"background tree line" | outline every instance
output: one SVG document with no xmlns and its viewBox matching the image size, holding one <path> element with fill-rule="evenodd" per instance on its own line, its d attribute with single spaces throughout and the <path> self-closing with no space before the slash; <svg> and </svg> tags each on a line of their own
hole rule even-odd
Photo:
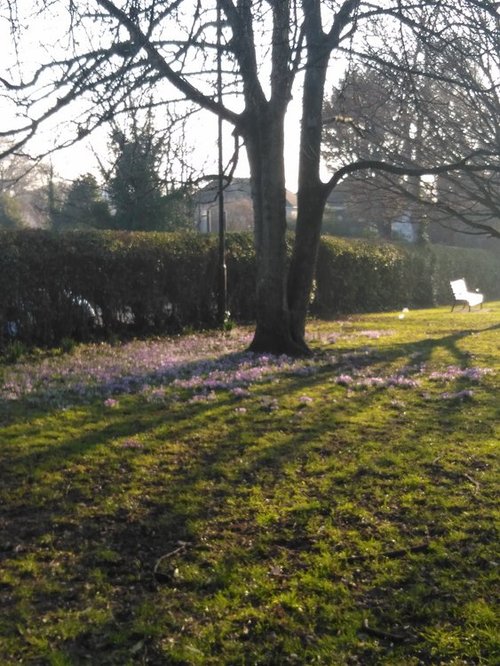
<svg viewBox="0 0 500 666">
<path fill-rule="evenodd" d="M 60 231 L 69 230 L 112 229 L 152 231 L 168 231 L 192 228 L 191 196 L 192 188 L 189 182 L 179 184 L 166 179 L 165 161 L 169 158 L 165 136 L 156 131 L 151 114 L 149 112 L 142 123 L 136 114 L 131 114 L 128 124 L 123 128 L 115 122 L 109 136 L 109 167 L 100 159 L 100 183 L 94 174 L 85 173 L 69 184 L 58 178 L 51 167 L 34 162 L 27 157 L 13 154 L 1 162 L 4 168 L 0 170 L 0 228 L 44 227 Z"/>
<path fill-rule="evenodd" d="M 354 162 L 374 162 L 383 160 L 389 163 L 405 165 L 427 161 L 436 162 L 444 158 L 450 163 L 477 149 L 500 150 L 500 105 L 498 32 L 496 38 L 497 48 L 490 48 L 484 34 L 485 25 L 480 23 L 477 27 L 476 58 L 472 62 L 467 51 L 467 40 L 457 37 L 459 48 L 452 59 L 443 52 L 437 52 L 431 40 L 418 42 L 404 52 L 406 68 L 384 69 L 375 57 L 362 64 L 353 64 L 324 101 L 323 157 L 330 168 L 346 167 Z M 391 237 L 391 221 L 404 218 L 412 221 L 424 239 L 431 231 L 433 240 L 457 244 L 472 244 L 482 240 L 484 246 L 491 246 L 491 238 L 500 238 L 500 173 L 494 161 L 489 170 L 449 170 L 429 178 L 368 168 L 351 173 L 340 185 L 344 200 L 355 216 L 348 221 L 358 234 L 371 231 L 385 238 Z M 331 219 L 331 227 L 349 234 L 349 229 Z M 410 75 L 417 70 L 423 75 L 418 78 Z M 385 48 L 393 48 L 386 39 Z"/>
</svg>

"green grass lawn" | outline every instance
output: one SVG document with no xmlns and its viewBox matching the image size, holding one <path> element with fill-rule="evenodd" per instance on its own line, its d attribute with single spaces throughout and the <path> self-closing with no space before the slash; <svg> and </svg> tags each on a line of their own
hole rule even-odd
<svg viewBox="0 0 500 666">
<path fill-rule="evenodd" d="M 66 352 L 35 353 L 0 367 L 0 664 L 102 665 L 153 664 L 337 664 L 341 665 L 498 664 L 498 561 L 496 490 L 500 407 L 500 306 L 498 302 L 472 312 L 444 309 L 356 316 L 333 322 L 310 321 L 309 336 L 315 355 L 303 361 L 241 354 L 249 340 L 250 330 L 109 345 L 78 346 Z"/>
</svg>

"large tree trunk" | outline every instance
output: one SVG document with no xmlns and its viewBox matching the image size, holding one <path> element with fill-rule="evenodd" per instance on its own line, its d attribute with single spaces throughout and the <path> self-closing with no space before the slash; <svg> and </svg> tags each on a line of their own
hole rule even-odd
<svg viewBox="0 0 500 666">
<path fill-rule="evenodd" d="M 359 4 L 359 0 L 343 0 L 329 32 L 323 32 L 321 13 L 321 0 L 301 0 L 305 18 L 304 23 L 307 46 L 307 64 L 305 69 L 303 89 L 299 171 L 298 208 L 295 243 L 289 272 L 288 289 L 288 301 L 291 325 L 291 334 L 294 341 L 300 347 L 307 349 L 305 338 L 306 319 L 315 271 L 324 209 L 329 190 L 327 186 L 320 181 L 320 170 L 323 102 L 327 69 L 331 52 L 339 44 L 342 32 L 349 23 Z"/>
<path fill-rule="evenodd" d="M 291 322 L 291 335 L 296 344 L 307 350 L 305 339 L 306 320 L 314 276 L 319 245 L 322 221 L 328 190 L 319 178 L 322 131 L 322 114 L 324 90 L 328 60 L 328 53 L 324 51 L 321 44 L 310 43 L 304 82 L 300 148 L 298 205 L 295 240 L 289 273 L 288 288 L 288 300 Z M 314 18 L 311 17 L 312 32 L 319 31 L 319 26 L 314 27 Z M 320 21 L 318 13 L 315 20 Z"/>
<path fill-rule="evenodd" d="M 292 338 L 286 288 L 288 263 L 286 245 L 286 199 L 284 165 L 284 114 L 273 110 L 271 103 L 260 107 L 259 112 L 254 114 L 251 120 L 247 118 L 244 135 L 250 164 L 255 227 L 254 228 L 257 263 L 256 306 L 257 313 L 255 334 L 249 349 L 259 352 L 283 353 L 295 356 L 300 355 L 305 351 Z"/>
<path fill-rule="evenodd" d="M 301 131 L 297 228 L 291 265 L 288 271 L 286 248 L 286 204 L 284 168 L 284 118 L 290 94 L 289 81 L 290 54 L 287 40 L 283 40 L 283 32 L 287 33 L 290 15 L 286 4 L 274 3 L 274 19 L 271 86 L 272 92 L 269 102 L 265 101 L 261 88 L 253 85 L 251 76 L 246 82 L 245 95 L 248 110 L 243 116 L 239 129 L 245 137 L 250 164 L 255 222 L 255 237 L 257 257 L 257 317 L 255 334 L 250 350 L 299 355 L 311 354 L 305 340 L 305 326 L 319 243 L 322 219 L 328 189 L 319 178 L 322 129 L 322 109 L 327 67 L 332 49 L 337 45 L 341 34 L 360 0 L 344 0 L 329 33 L 323 33 L 321 14 L 321 0 L 302 0 L 304 15 L 304 29 L 307 46 L 307 64 L 304 77 L 303 108 Z M 251 5 L 242 3 L 247 9 Z"/>
<path fill-rule="evenodd" d="M 326 198 L 324 188 L 321 183 L 303 184 L 298 194 L 299 204 L 295 240 L 289 272 L 288 285 L 288 300 L 290 315 L 291 334 L 294 341 L 307 352 L 307 345 L 305 338 L 306 321 L 314 277 L 320 239 L 322 220 Z"/>
</svg>

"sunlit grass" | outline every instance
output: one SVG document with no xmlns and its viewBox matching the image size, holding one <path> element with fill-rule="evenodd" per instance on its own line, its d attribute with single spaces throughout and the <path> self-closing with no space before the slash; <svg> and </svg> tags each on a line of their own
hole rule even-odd
<svg viewBox="0 0 500 666">
<path fill-rule="evenodd" d="M 3 366 L 0 406 L 0 508 L 0 663 L 81 664 L 498 664 L 496 633 L 498 540 L 496 498 L 500 354 L 500 303 L 469 313 L 444 309 L 365 315 L 332 322 L 310 321 L 309 334 L 315 357 L 304 361 L 243 354 L 251 331 L 129 343 L 123 346 L 76 347 L 67 353 L 39 353 Z"/>
</svg>

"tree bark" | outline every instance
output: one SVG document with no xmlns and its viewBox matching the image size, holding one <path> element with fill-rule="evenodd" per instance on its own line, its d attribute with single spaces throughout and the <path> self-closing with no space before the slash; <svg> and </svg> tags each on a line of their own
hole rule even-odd
<svg viewBox="0 0 500 666">
<path fill-rule="evenodd" d="M 309 351 L 305 338 L 306 321 L 313 284 L 321 232 L 322 220 L 326 198 L 324 187 L 320 184 L 311 184 L 301 188 L 298 198 L 300 203 L 297 218 L 296 234 L 288 278 L 288 300 L 290 315 L 291 334 L 294 342 L 300 346 L 307 355 Z"/>
<path fill-rule="evenodd" d="M 288 267 L 286 240 L 286 198 L 284 164 L 284 114 L 270 102 L 261 105 L 244 124 L 243 135 L 245 139 L 250 166 L 255 225 L 254 230 L 257 266 L 256 303 L 256 327 L 253 340 L 250 346 L 250 351 L 284 354 L 293 356 L 302 355 L 304 351 L 294 340 L 291 334 L 290 319 L 286 290 Z"/>
<path fill-rule="evenodd" d="M 330 49 L 325 48 L 326 37 L 319 31 L 319 25 L 313 25 L 311 30 L 320 36 L 317 44 L 309 43 L 308 58 L 304 84 L 302 130 L 301 135 L 297 224 L 291 261 L 287 262 L 286 241 L 286 198 L 284 164 L 284 99 L 255 105 L 251 121 L 246 120 L 244 134 L 250 164 L 255 222 L 255 239 L 257 263 L 256 307 L 257 311 L 256 330 L 250 349 L 259 352 L 283 353 L 295 356 L 306 356 L 312 354 L 305 340 L 306 320 L 316 263 L 324 208 L 328 190 L 319 178 L 323 95 Z"/>
<path fill-rule="evenodd" d="M 295 239 L 288 281 L 288 302 L 290 313 L 291 331 L 292 339 L 306 354 L 309 350 L 305 338 L 306 318 L 312 289 L 320 238 L 323 213 L 327 197 L 333 186 L 321 182 L 320 173 L 323 103 L 327 69 L 332 50 L 340 43 L 342 32 L 350 22 L 359 4 L 359 0 L 344 0 L 337 13 L 329 32 L 323 32 L 320 0 L 302 0 L 305 19 L 304 23 L 307 46 L 307 61 L 305 70 L 302 100 L 302 110 L 299 169 L 298 207 Z"/>
<path fill-rule="evenodd" d="M 324 90 L 330 50 L 327 46 L 327 39 L 321 29 L 320 5 L 316 0 L 312 0 L 306 4 L 309 10 L 306 25 L 306 31 L 308 42 L 308 56 L 304 79 L 299 164 L 298 206 L 295 239 L 289 274 L 287 295 L 290 314 L 292 339 L 307 353 L 309 351 L 305 339 L 306 320 L 315 271 L 323 214 L 328 190 L 319 177 L 322 133 L 322 117 Z"/>
</svg>

